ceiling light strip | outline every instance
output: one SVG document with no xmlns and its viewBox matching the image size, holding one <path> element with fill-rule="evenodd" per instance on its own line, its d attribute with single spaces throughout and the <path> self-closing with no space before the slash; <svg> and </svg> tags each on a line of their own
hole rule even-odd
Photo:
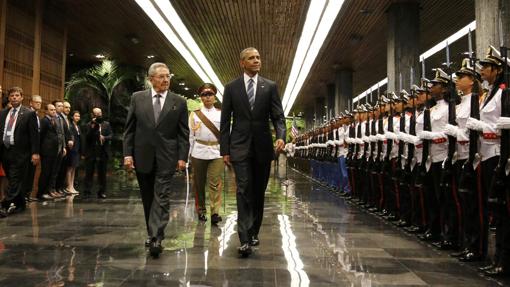
<svg viewBox="0 0 510 287">
<path fill-rule="evenodd" d="M 294 58 L 293 64 L 291 70 L 287 83 L 282 103 L 285 108 L 290 99 L 290 96 L 295 86 L 297 78 L 302 67 L 305 58 L 318 25 L 321 17 L 320 17 L 326 4 L 326 0 L 316 0 L 311 2 L 308 10 L 306 18 L 300 38 L 296 51 Z"/>
<path fill-rule="evenodd" d="M 298 46 L 293 65 L 285 91 L 283 101 L 286 117 L 289 113 L 296 99 L 325 40 L 335 20 L 339 13 L 344 2 L 343 0 L 330 0 L 326 3 L 322 0 L 319 0 L 310 2 L 309 10 L 307 14 L 307 18 Z M 322 14 L 318 23 L 313 17 Z M 316 28 L 312 28 L 315 24 Z"/>
<path fill-rule="evenodd" d="M 176 11 L 169 0 L 155 0 L 156 3 L 164 14 L 164 15 L 173 27 L 177 34 L 181 38 L 183 43 L 194 56 L 198 63 L 202 68 L 208 76 L 211 82 L 217 87 L 218 91 L 218 97 L 220 101 L 224 89 L 223 85 L 214 71 L 212 67 L 199 47 L 187 28 L 184 24 Z"/>
<path fill-rule="evenodd" d="M 438 52 L 446 48 L 446 43 L 450 44 L 458 40 L 469 33 L 469 31 L 474 31 L 476 28 L 476 20 L 469 23 L 469 24 L 450 36 L 423 53 L 419 57 L 419 61 L 421 62 L 426 59 L 432 56 Z M 366 90 L 353 99 L 353 104 L 362 99 L 371 91 L 374 89 L 374 86 L 377 87 L 377 83 L 375 85 Z M 380 83 L 384 81 L 387 83 L 388 79 L 387 77 L 379 82 Z"/>
<path fill-rule="evenodd" d="M 159 12 L 157 8 L 153 5 L 152 1 L 142 0 L 135 0 L 140 7 L 162 33 L 165 37 L 174 47 L 181 55 L 190 66 L 195 72 L 202 81 L 207 82 L 213 82 L 210 77 L 198 62 L 196 58 L 178 36 Z M 218 96 L 221 101 L 221 92 Z M 223 87 L 222 85 L 219 87 Z"/>
</svg>

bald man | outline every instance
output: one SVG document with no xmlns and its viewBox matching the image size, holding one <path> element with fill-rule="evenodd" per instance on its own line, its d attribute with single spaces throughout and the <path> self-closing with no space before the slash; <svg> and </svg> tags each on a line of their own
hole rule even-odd
<svg viewBox="0 0 510 287">
<path fill-rule="evenodd" d="M 101 199 L 106 198 L 106 182 L 107 162 L 110 157 L 110 143 L 113 135 L 110 123 L 104 120 L 102 116 L 102 109 L 95 107 L 92 111 L 92 120 L 87 125 L 85 129 L 85 157 L 86 171 L 84 187 L 84 197 L 90 197 L 93 180 L 94 171 L 97 169 L 99 188 L 97 192 L 97 197 Z"/>
</svg>

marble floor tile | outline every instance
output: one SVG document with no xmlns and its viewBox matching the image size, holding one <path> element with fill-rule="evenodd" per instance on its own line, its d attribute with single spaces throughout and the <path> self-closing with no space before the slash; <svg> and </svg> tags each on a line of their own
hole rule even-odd
<svg viewBox="0 0 510 287">
<path fill-rule="evenodd" d="M 228 173 L 221 214 L 224 220 L 215 228 L 209 222 L 199 223 L 196 218 L 193 199 L 186 203 L 186 183 L 183 175 L 177 175 L 172 184 L 170 218 L 163 243 L 164 251 L 159 259 L 152 259 L 143 245 L 146 235 L 142 206 L 136 181 L 133 177 L 120 174 L 108 178 L 108 200 L 86 199 L 76 196 L 53 202 L 31 203 L 25 212 L 0 220 L 0 286 L 242 286 L 435 286 L 500 286 L 505 283 L 495 281 L 479 276 L 474 266 L 461 264 L 393 226 L 347 202 L 316 182 L 293 170 L 288 171 L 289 184 L 281 171 L 272 174 L 267 190 L 264 219 L 259 237 L 261 244 L 248 259 L 239 258 L 237 248 L 235 188 L 232 175 Z"/>
</svg>

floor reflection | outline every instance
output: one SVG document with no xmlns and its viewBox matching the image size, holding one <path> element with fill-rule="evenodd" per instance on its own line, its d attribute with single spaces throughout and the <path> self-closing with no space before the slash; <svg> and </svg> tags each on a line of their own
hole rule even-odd
<svg viewBox="0 0 510 287">
<path fill-rule="evenodd" d="M 260 236 L 261 243 L 249 259 L 239 258 L 237 253 L 238 241 L 236 230 L 237 219 L 234 178 L 231 173 L 226 174 L 222 216 L 224 220 L 216 227 L 196 221 L 193 199 L 186 203 L 186 184 L 184 175 L 176 176 L 172 188 L 178 191 L 172 196 L 170 219 L 163 245 L 165 249 L 160 259 L 156 260 L 149 257 L 143 243 L 146 235 L 142 207 L 135 179 L 131 175 L 120 173 L 109 178 L 109 196 L 107 200 L 83 199 L 78 196 L 55 202 L 31 203 L 27 212 L 0 220 L 0 286 L 279 286 L 416 286 L 431 285 L 472 286 L 494 286 L 495 282 L 486 280 L 442 253 L 433 250 L 378 219 L 353 207 L 301 174 L 289 169 L 282 162 L 273 172 L 266 194 L 265 216 Z"/>
</svg>

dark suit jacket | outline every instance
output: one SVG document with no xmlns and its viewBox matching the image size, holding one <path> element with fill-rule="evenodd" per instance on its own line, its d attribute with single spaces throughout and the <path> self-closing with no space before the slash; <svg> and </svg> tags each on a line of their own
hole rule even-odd
<svg viewBox="0 0 510 287">
<path fill-rule="evenodd" d="M 275 129 L 277 139 L 281 139 L 285 141 L 286 131 L 285 118 L 281 102 L 275 82 L 264 78 L 259 75 L 258 79 L 254 107 L 252 111 L 250 107 L 243 76 L 229 83 L 225 87 L 222 104 L 221 125 L 220 129 L 221 135 L 221 140 L 220 145 L 221 155 L 230 155 L 231 161 L 242 161 L 246 159 L 250 153 L 251 147 L 254 156 L 261 161 L 272 161 L 274 153 L 272 137 L 269 125 L 269 120 L 271 120 Z M 231 118 L 234 119 L 231 125 Z"/>
<path fill-rule="evenodd" d="M 40 120 L 40 150 L 41 156 L 55 157 L 62 151 L 65 146 L 65 137 L 63 129 L 59 131 L 56 123 L 52 124 L 50 119 L 48 117 L 44 117 L 44 118 Z"/>
<path fill-rule="evenodd" d="M 20 112 L 19 110 L 17 120 L 15 127 L 14 136 L 15 146 L 11 148 L 16 151 L 28 156 L 34 154 L 39 154 L 39 135 L 37 121 L 35 112 L 24 106 L 21 106 Z M 0 138 L 3 138 L 6 120 L 10 109 L 5 109 L 0 112 Z M 0 140 L 2 149 L 6 148 L 5 147 L 2 140 Z"/>
<path fill-rule="evenodd" d="M 99 138 L 99 126 L 97 123 L 93 129 L 92 127 L 92 122 L 90 122 L 86 125 L 85 132 L 85 144 L 84 155 L 85 157 L 94 156 L 99 156 L 107 158 L 111 157 L 110 156 L 110 145 L 113 135 L 110 123 L 104 120 L 101 124 L 101 133 L 104 137 L 103 145 L 100 145 Z"/>
<path fill-rule="evenodd" d="M 131 103 L 126 122 L 125 129 L 123 146 L 124 156 L 133 156 L 136 170 L 142 173 L 151 173 L 156 160 L 158 169 L 163 170 L 167 169 L 174 170 L 178 160 L 187 160 L 189 149 L 189 134 L 187 104 L 183 98 L 173 93 L 168 92 L 161 112 L 157 123 L 155 122 L 151 93 L 151 89 L 134 93 L 131 98 Z"/>
</svg>

